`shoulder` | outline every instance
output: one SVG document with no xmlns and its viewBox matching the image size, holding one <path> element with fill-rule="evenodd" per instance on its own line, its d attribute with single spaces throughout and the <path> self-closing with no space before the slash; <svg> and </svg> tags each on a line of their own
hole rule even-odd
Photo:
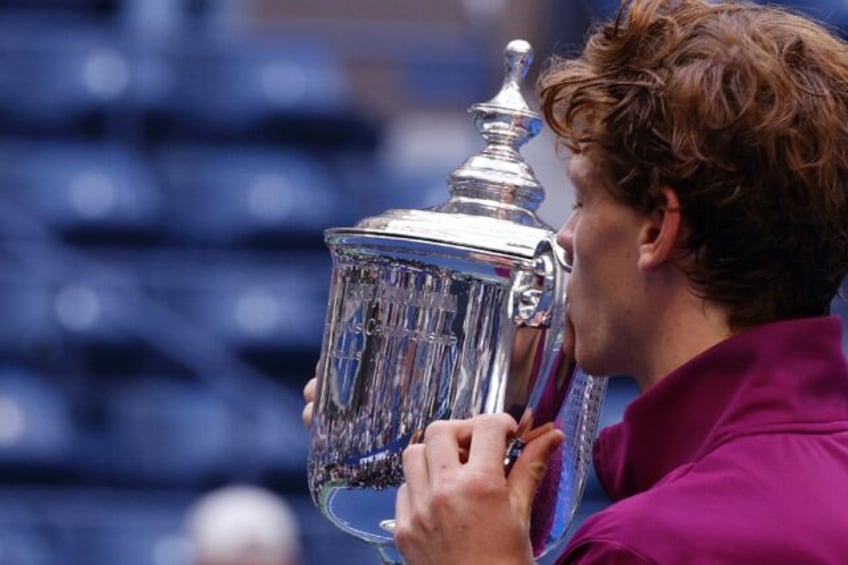
<svg viewBox="0 0 848 565">
<path fill-rule="evenodd" d="M 734 468 L 721 465 L 721 473 L 703 469 L 703 464 L 688 464 L 678 468 L 649 490 L 621 500 L 587 519 L 571 540 L 567 548 L 565 563 L 605 563 L 612 558 L 588 558 L 597 552 L 613 552 L 622 563 L 686 563 L 691 561 L 693 554 L 699 555 L 703 562 L 711 562 L 711 555 L 717 557 L 725 543 L 736 543 L 741 520 L 746 520 L 750 489 L 739 484 Z"/>
<path fill-rule="evenodd" d="M 848 434 L 813 440 L 806 434 L 770 434 L 737 439 L 722 446 L 701 460 L 678 468 L 649 490 L 622 500 L 587 519 L 571 540 L 561 563 L 689 563 L 696 554 L 700 563 L 844 563 L 844 555 L 848 554 L 848 512 L 843 506 L 848 489 L 840 478 L 848 469 Z"/>
<path fill-rule="evenodd" d="M 620 501 L 587 519 L 571 539 L 558 565 L 647 564 L 690 563 L 694 553 L 702 556 L 711 554 L 708 548 L 715 533 L 709 529 L 718 517 L 708 505 L 693 502 L 687 488 L 667 486 L 656 488 Z"/>
<path fill-rule="evenodd" d="M 656 507 L 662 497 L 652 490 L 617 502 L 611 506 L 589 517 L 576 532 L 566 548 L 561 564 L 628 563 L 658 563 L 657 555 L 665 555 L 668 550 L 664 546 L 666 540 L 679 538 L 675 535 L 669 536 L 670 530 L 675 530 L 675 522 L 665 515 L 668 508 Z"/>
<path fill-rule="evenodd" d="M 575 545 L 570 545 L 563 556 L 558 560 L 557 565 L 642 565 L 655 564 L 656 562 L 641 554 L 635 549 L 614 540 L 587 539 Z"/>
</svg>

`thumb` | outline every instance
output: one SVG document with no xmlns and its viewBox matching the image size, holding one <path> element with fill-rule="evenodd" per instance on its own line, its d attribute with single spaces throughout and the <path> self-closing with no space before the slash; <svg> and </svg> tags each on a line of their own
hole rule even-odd
<svg viewBox="0 0 848 565">
<path fill-rule="evenodd" d="M 528 526 L 534 497 L 547 469 L 548 462 L 555 451 L 562 444 L 564 437 L 563 433 L 557 429 L 551 429 L 528 442 L 509 474 L 508 481 L 513 506 Z"/>
</svg>

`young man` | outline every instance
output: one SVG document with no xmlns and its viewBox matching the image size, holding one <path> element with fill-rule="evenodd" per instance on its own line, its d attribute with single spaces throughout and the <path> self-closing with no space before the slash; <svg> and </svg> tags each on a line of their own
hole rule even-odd
<svg viewBox="0 0 848 565">
<path fill-rule="evenodd" d="M 631 0 L 615 20 L 591 35 L 579 59 L 554 61 L 541 80 L 543 108 L 548 122 L 572 152 L 568 170 L 576 187 L 576 208 L 557 236 L 573 263 L 567 293 L 577 361 L 588 373 L 634 375 L 643 393 L 626 409 L 623 422 L 602 432 L 596 444 L 596 470 L 615 504 L 587 520 L 571 540 L 559 563 L 739 563 L 848 563 L 848 368 L 842 348 L 840 320 L 826 315 L 848 267 L 848 47 L 818 25 L 775 8 L 685 0 Z M 508 416 L 485 416 L 466 421 L 437 422 L 428 427 L 425 443 L 409 447 L 404 455 L 405 484 L 398 495 L 396 541 L 408 564 L 530 563 L 529 509 L 547 457 L 563 438 L 553 431 L 530 443 L 506 479 L 502 467 L 504 448 L 516 425 Z"/>
</svg>

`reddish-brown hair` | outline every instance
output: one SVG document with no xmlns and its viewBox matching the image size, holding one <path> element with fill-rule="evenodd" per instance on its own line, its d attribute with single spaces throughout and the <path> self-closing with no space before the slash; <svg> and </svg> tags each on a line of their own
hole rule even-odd
<svg viewBox="0 0 848 565">
<path fill-rule="evenodd" d="M 848 46 L 818 24 L 777 8 L 750 4 L 711 3 L 698 0 L 634 0 L 623 5 L 615 21 L 604 24 L 591 34 L 580 58 L 554 60 L 540 79 L 542 105 L 547 121 L 573 152 L 590 151 L 612 175 L 606 182 L 617 199 L 647 214 L 658 206 L 661 186 L 671 186 L 678 193 L 689 234 L 681 247 L 695 259 L 688 274 L 703 297 L 727 305 L 732 327 L 741 328 L 773 320 L 825 314 L 848 268 Z"/>
</svg>

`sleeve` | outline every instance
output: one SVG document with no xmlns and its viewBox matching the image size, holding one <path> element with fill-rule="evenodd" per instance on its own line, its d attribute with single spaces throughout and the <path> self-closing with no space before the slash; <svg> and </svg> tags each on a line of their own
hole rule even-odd
<svg viewBox="0 0 848 565">
<path fill-rule="evenodd" d="M 636 551 L 617 541 L 587 540 L 573 547 L 569 547 L 566 553 L 557 561 L 557 565 L 655 565 L 654 561 L 642 555 Z"/>
</svg>

